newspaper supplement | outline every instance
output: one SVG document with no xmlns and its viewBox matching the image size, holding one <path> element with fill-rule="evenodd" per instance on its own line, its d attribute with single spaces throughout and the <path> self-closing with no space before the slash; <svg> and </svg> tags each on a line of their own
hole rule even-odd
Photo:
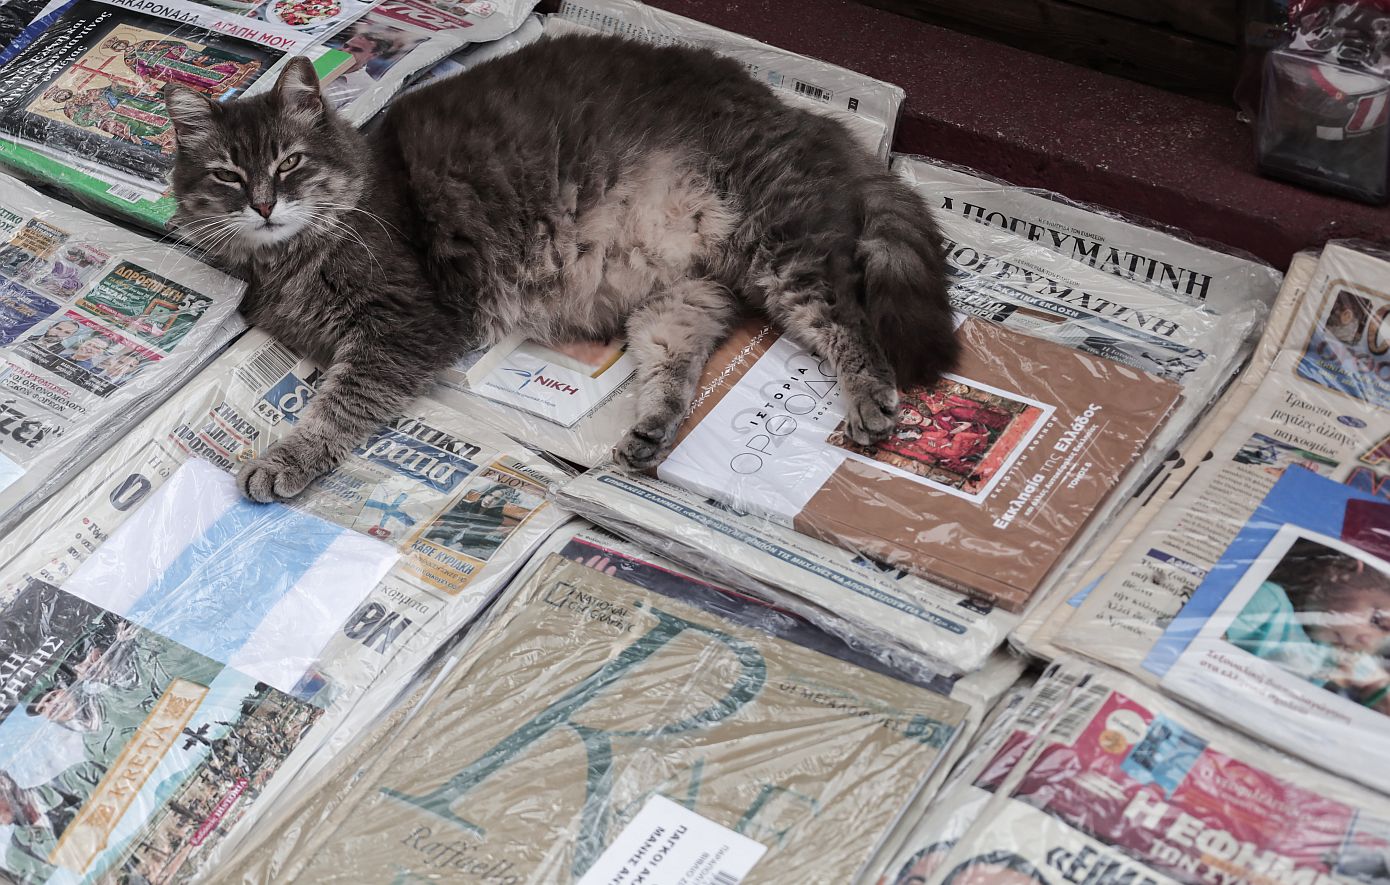
<svg viewBox="0 0 1390 885">
<path fill-rule="evenodd" d="M 830 117 L 844 123 L 859 141 L 886 163 L 904 94 L 901 88 L 834 65 L 800 55 L 632 0 L 563 0 L 558 13 L 550 17 L 545 27 L 549 34 L 585 29 L 618 35 L 658 45 L 677 44 L 707 48 L 742 63 L 753 77 L 773 88 L 776 94 L 790 105 Z"/>
<path fill-rule="evenodd" d="M 91 785 L 70 787 L 78 822 L 90 816 L 92 827 L 72 831 L 73 850 L 44 855 L 57 876 L 182 881 L 215 864 L 224 841 L 239 824 L 252 825 L 302 778 L 312 779 L 401 693 L 434 653 L 486 604 L 563 516 L 545 501 L 543 491 L 560 476 L 469 414 L 423 399 L 357 449 L 341 467 L 319 480 L 292 505 L 251 506 L 238 495 L 230 471 L 293 428 L 323 372 L 253 330 L 0 540 L 0 622 L 41 617 L 35 598 L 103 624 L 106 634 L 139 636 L 138 668 L 191 683 L 150 682 L 145 676 L 103 675 L 110 653 L 54 627 L 32 650 L 5 647 L 5 689 L 15 709 L 0 725 L 25 732 L 0 744 L 20 754 L 4 770 L 21 787 L 39 787 L 57 775 L 83 776 Z M 15 830 L 0 857 L 0 868 L 27 881 L 48 881 L 16 867 L 37 833 Z M 173 686 L 169 701 L 191 718 L 169 727 L 153 704 Z M 246 719 L 249 736 L 222 740 L 257 708 L 274 723 Z M 118 793 L 102 788 L 103 778 L 122 779 Z M 139 759 L 140 771 L 115 764 Z"/>
<path fill-rule="evenodd" d="M 174 131 L 163 104 L 163 88 L 170 82 L 186 85 L 219 102 L 271 87 L 286 57 L 307 54 L 324 78 L 350 59 L 345 53 L 327 52 L 313 44 L 313 36 L 270 21 L 260 21 L 184 0 L 78 0 L 65 4 L 54 1 L 40 18 L 41 30 L 26 46 L 0 66 L 0 161 L 24 174 L 61 187 L 74 196 L 154 229 L 163 229 L 175 209 L 166 184 L 175 152 Z"/>
<path fill-rule="evenodd" d="M 232 318 L 246 285 L 178 251 L 42 195 L 8 177 L 0 175 L 0 535 L 17 522 L 24 512 L 65 482 L 107 440 L 127 426 L 130 416 L 152 407 L 228 340 L 223 324 Z"/>
<path fill-rule="evenodd" d="M 954 739 L 964 705 L 901 681 L 873 673 L 744 623 L 701 604 L 710 591 L 667 575 L 663 593 L 553 555 L 534 576 L 510 589 L 470 638 L 439 688 L 381 752 L 339 808 L 331 838 L 291 877 L 321 882 L 484 875 L 506 882 L 685 881 L 703 882 L 851 881 Z M 687 855 L 687 838 L 708 850 Z"/>
<path fill-rule="evenodd" d="M 1164 688 L 1220 715 L 1235 726 L 1311 762 L 1381 790 L 1390 789 L 1390 772 L 1365 762 L 1390 751 L 1390 625 L 1384 617 L 1390 606 L 1390 503 L 1295 466 L 1285 472 L 1144 661 L 1146 669 L 1161 676 Z"/>
<path fill-rule="evenodd" d="M 1390 800 L 1291 760 L 1211 721 L 1117 673 L 1094 670 L 1084 684 L 1068 693 L 1047 729 L 1003 781 L 968 833 L 956 843 L 928 880 L 932 883 L 979 881 L 1202 883 L 1217 881 L 1365 883 L 1383 881 L 1385 852 L 1390 848 Z"/>
<path fill-rule="evenodd" d="M 895 155 L 892 168 L 919 189 L 938 213 L 1000 228 L 1080 263 L 1179 300 L 1201 303 L 1221 315 L 1254 303 L 1271 304 L 1280 286 L 1281 275 L 1273 268 L 1250 257 L 1216 250 L 1184 239 L 1180 236 L 1127 220 L 1099 208 L 1079 205 L 1051 192 L 1005 185 L 965 170 L 925 158 Z"/>
<path fill-rule="evenodd" d="M 1383 498 L 1390 469 L 1383 450 L 1390 431 L 1390 404 L 1378 394 L 1377 366 L 1384 360 L 1378 316 L 1390 302 L 1390 292 L 1375 281 L 1390 279 L 1390 262 L 1336 243 L 1325 248 L 1309 288 L 1279 352 L 1261 383 L 1207 458 L 1082 602 L 1056 641 L 1063 647 L 1105 661 L 1143 680 L 1155 678 L 1140 665 L 1156 640 L 1207 575 L 1288 466 L 1297 465 Z"/>
<path fill-rule="evenodd" d="M 1256 347 L 1245 367 L 1192 431 L 1176 446 L 1159 469 L 1150 474 L 1116 514 L 1107 518 L 1120 527 L 1084 568 L 1068 572 L 1043 604 L 1030 612 L 1011 635 L 1011 641 L 1033 655 L 1049 659 L 1061 656 L 1053 641 L 1086 596 L 1180 490 L 1237 421 L 1270 368 L 1299 309 L 1318 260 L 1315 254 L 1301 253 L 1294 258 Z"/>
<path fill-rule="evenodd" d="M 764 326 L 746 325 L 715 353 L 673 453 L 656 469 L 661 478 L 824 540 L 989 599 L 1011 612 L 1022 606 L 1144 450 L 1180 398 L 1177 385 L 1108 361 L 967 317 L 957 331 L 964 350 L 958 370 L 931 387 L 903 391 L 899 426 L 885 442 L 866 449 L 847 439 L 838 381 L 823 361 Z"/>
<path fill-rule="evenodd" d="M 323 41 L 328 48 L 351 54 L 351 60 L 341 73 L 323 87 L 326 100 L 354 125 L 362 126 L 390 103 L 414 78 L 469 44 L 481 44 L 505 38 L 524 24 L 538 0 L 381 0 L 364 16 Z"/>
</svg>

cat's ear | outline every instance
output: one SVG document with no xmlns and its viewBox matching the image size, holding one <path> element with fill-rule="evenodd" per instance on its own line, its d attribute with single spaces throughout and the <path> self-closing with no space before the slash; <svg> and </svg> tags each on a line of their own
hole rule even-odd
<svg viewBox="0 0 1390 885">
<path fill-rule="evenodd" d="M 182 145 L 187 145 L 211 134 L 215 117 L 218 111 L 216 104 L 205 96 L 192 88 L 169 81 L 164 90 L 165 104 L 169 117 L 173 124 L 178 142 Z"/>
<path fill-rule="evenodd" d="M 325 109 L 318 76 L 311 62 L 303 56 L 297 56 L 290 59 L 278 78 L 274 92 L 281 107 L 289 114 L 310 119 L 321 117 Z"/>
</svg>

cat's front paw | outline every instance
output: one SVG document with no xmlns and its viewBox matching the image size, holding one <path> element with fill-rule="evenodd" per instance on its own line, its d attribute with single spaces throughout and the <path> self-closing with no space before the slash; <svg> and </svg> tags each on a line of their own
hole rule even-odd
<svg viewBox="0 0 1390 885">
<path fill-rule="evenodd" d="M 858 384 L 846 384 L 845 391 L 848 402 L 846 408 L 846 433 L 857 445 L 870 446 L 888 437 L 897 424 L 898 416 L 899 395 L 895 385 L 880 381 L 868 381 Z"/>
<path fill-rule="evenodd" d="M 613 456 L 617 464 L 624 469 L 635 472 L 649 469 L 661 462 L 669 451 L 674 441 L 677 426 L 676 422 L 639 421 L 638 425 L 628 432 L 614 448 Z"/>
<path fill-rule="evenodd" d="M 276 445 L 272 447 L 263 457 L 253 459 L 245 463 L 240 470 L 237 479 L 240 490 L 246 498 L 259 503 L 270 503 L 291 499 L 301 493 L 320 473 L 305 466 L 288 448 Z"/>
</svg>

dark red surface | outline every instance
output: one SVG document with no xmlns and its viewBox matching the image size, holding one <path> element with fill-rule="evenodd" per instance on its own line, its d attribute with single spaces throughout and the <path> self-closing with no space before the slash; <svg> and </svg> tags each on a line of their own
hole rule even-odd
<svg viewBox="0 0 1390 885">
<path fill-rule="evenodd" d="M 1340 236 L 1390 241 L 1390 209 L 1365 206 L 1264 179 L 1255 172 L 1250 132 L 1230 110 L 841 0 L 647 0 L 653 5 L 898 84 L 908 94 L 894 145 L 897 151 L 926 154 L 966 165 L 1018 184 L 1042 187 L 1172 225 L 1247 250 L 1284 269 L 1294 251 Z"/>
</svg>

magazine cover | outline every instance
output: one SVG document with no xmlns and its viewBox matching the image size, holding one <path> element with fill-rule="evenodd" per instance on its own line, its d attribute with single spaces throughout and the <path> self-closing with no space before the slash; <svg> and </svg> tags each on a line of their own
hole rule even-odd
<svg viewBox="0 0 1390 885">
<path fill-rule="evenodd" d="M 746 625 L 697 604 L 707 592 L 696 585 L 678 598 L 553 555 L 539 572 L 504 595 L 433 695 L 381 752 L 334 816 L 332 837 L 307 861 L 281 875 L 318 882 L 448 875 L 507 875 L 514 881 L 611 882 L 635 852 L 650 881 L 755 882 L 852 879 L 954 739 L 964 705 L 906 683 L 867 671 Z M 675 833 L 667 849 L 647 853 Z M 673 707 L 672 679 L 682 685 Z"/>
<path fill-rule="evenodd" d="M 1177 385 L 1110 362 L 967 317 L 957 331 L 964 350 L 959 368 L 932 387 L 903 390 L 898 427 L 885 441 L 866 449 L 845 437 L 838 381 L 824 362 L 766 327 L 746 326 L 716 352 L 674 450 L 657 469 L 659 477 L 826 540 L 992 600 L 1010 612 L 1020 609 L 1146 448 L 1180 398 Z"/>
<path fill-rule="evenodd" d="M 0 533 L 72 474 L 74 469 L 139 412 L 165 396 L 228 340 L 234 313 L 245 286 L 184 253 L 95 218 L 6 178 L 0 178 Z"/>
<path fill-rule="evenodd" d="M 313 47 L 313 35 L 268 21 L 260 22 L 232 13 L 181 0 L 152 5 L 135 0 L 74 0 L 64 5 L 51 4 L 33 38 L 0 67 L 0 161 L 155 228 L 162 228 L 174 210 L 166 185 L 175 152 L 174 131 L 163 104 L 163 89 L 168 82 L 188 86 L 219 102 L 269 87 L 286 56 L 309 54 L 322 77 L 328 77 L 349 60 L 346 55 Z"/>
<path fill-rule="evenodd" d="M 546 33 L 563 33 L 578 30 L 591 30 L 660 45 L 680 44 L 708 48 L 742 63 L 754 77 L 769 85 L 788 104 L 841 121 L 868 150 L 887 161 L 904 94 L 901 88 L 845 68 L 803 56 L 633 0 L 565 0 L 546 23 Z"/>
<path fill-rule="evenodd" d="M 1390 503 L 1297 467 L 1287 470 L 1150 653 L 1143 666 L 1162 677 L 1163 687 L 1208 709 L 1218 710 L 1234 724 L 1285 750 L 1381 790 L 1390 789 L 1390 773 L 1363 762 L 1390 750 L 1390 541 Z"/>
<path fill-rule="evenodd" d="M 1233 415 L 1208 456 L 1080 604 L 1057 640 L 1065 647 L 1105 661 L 1145 680 L 1157 677 L 1141 665 L 1152 646 L 1218 561 L 1287 468 L 1296 465 L 1346 484 L 1355 490 L 1384 498 L 1390 490 L 1390 461 L 1386 457 L 1386 440 L 1390 435 L 1390 412 L 1379 403 L 1372 379 L 1381 348 L 1374 316 L 1390 307 L 1390 292 L 1382 282 L 1390 277 L 1390 261 L 1334 242 L 1324 249 L 1305 296 L 1273 362 L 1255 392 Z M 1356 296 L 1356 310 L 1342 310 Z"/>
<path fill-rule="evenodd" d="M 290 505 L 258 506 L 243 501 L 232 474 L 239 464 L 292 429 L 324 375 L 320 369 L 253 330 L 0 539 L 0 606 L 20 606 L 27 587 L 38 580 L 316 710 L 311 722 L 280 747 L 284 761 L 248 789 L 231 779 L 204 778 L 192 804 L 136 803 L 122 827 L 123 841 L 98 859 L 118 880 L 182 882 L 215 865 L 262 816 L 273 816 L 280 801 L 326 766 L 409 685 L 430 657 L 486 605 L 538 544 L 565 518 L 540 493 L 561 475 L 487 427 L 477 415 L 421 398 Z M 0 755 L 11 746 L 0 736 Z"/>
</svg>

